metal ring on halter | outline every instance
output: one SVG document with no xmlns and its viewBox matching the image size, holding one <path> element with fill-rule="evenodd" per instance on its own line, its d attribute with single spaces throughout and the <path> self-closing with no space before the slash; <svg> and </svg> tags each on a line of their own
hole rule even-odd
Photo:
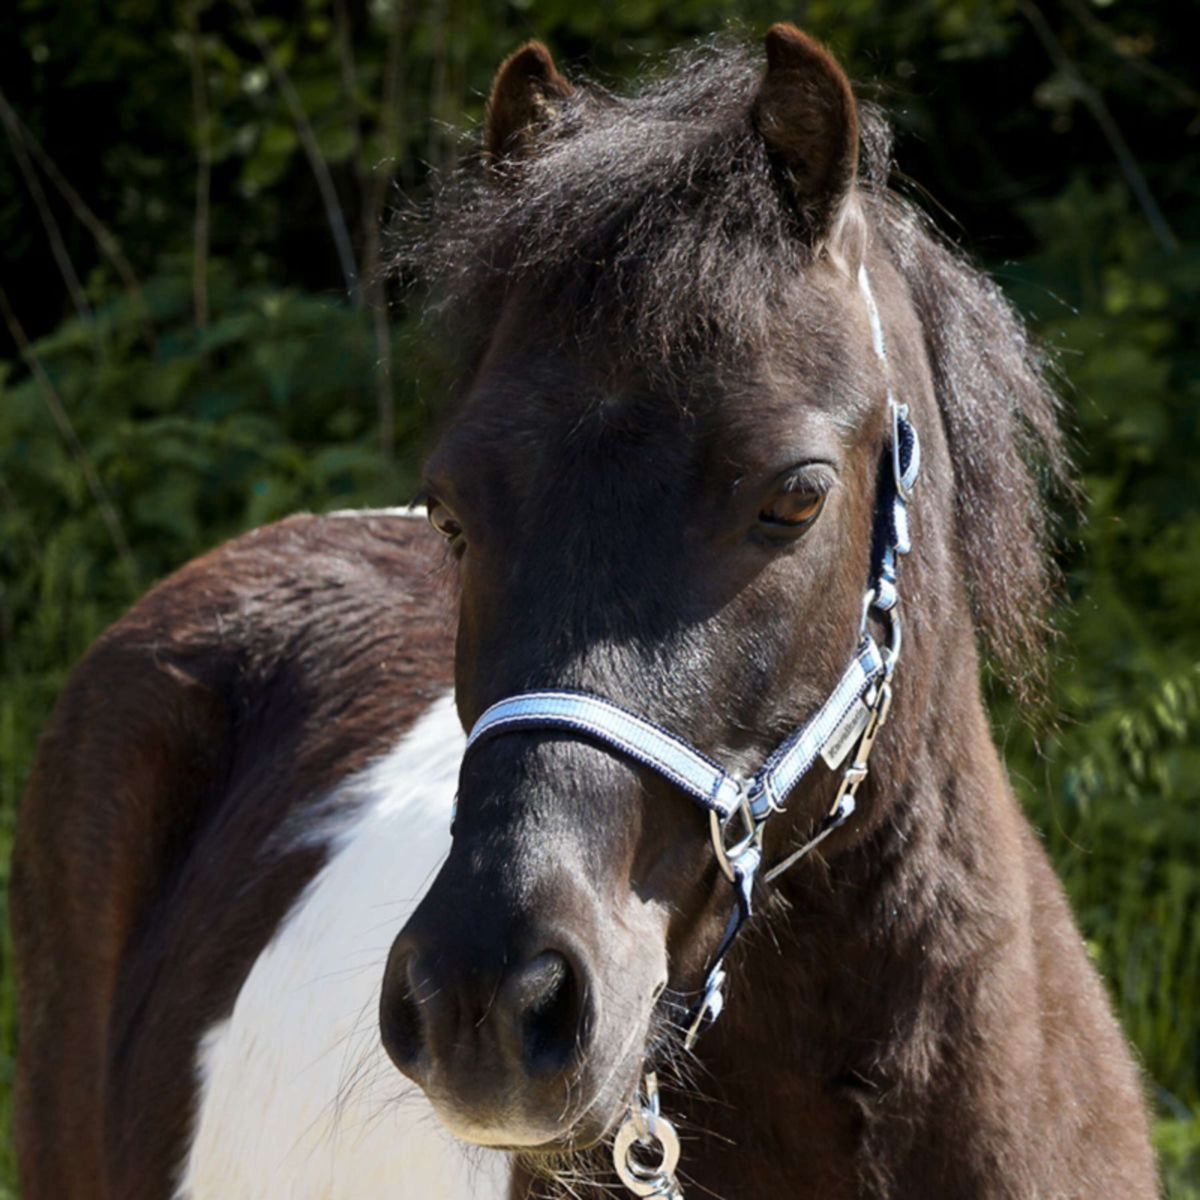
<svg viewBox="0 0 1200 1200">
<path fill-rule="evenodd" d="M 885 677 L 890 680 L 900 653 L 902 642 L 901 623 L 899 614 L 894 607 L 888 614 L 889 632 L 889 642 L 884 652 L 885 666 Z"/>
<path fill-rule="evenodd" d="M 765 796 L 769 812 L 779 814 L 785 813 L 787 809 L 785 804 L 775 801 L 769 789 L 764 789 L 763 793 Z"/>
<path fill-rule="evenodd" d="M 641 1197 L 671 1196 L 675 1187 L 674 1175 L 680 1156 L 680 1146 L 678 1136 L 672 1124 L 659 1115 L 654 1122 L 654 1132 L 649 1139 L 639 1138 L 634 1122 L 629 1118 L 620 1126 L 613 1145 L 614 1166 L 623 1184 L 634 1194 Z M 633 1157 L 634 1145 L 644 1147 L 659 1146 L 660 1160 L 657 1165 L 647 1166 Z"/>
<path fill-rule="evenodd" d="M 861 641 L 867 634 L 867 627 L 870 610 L 877 596 L 877 589 L 871 586 L 865 593 L 863 599 L 860 620 L 859 635 Z"/>
<path fill-rule="evenodd" d="M 736 812 L 729 817 L 729 824 L 733 821 L 735 815 L 741 815 L 746 829 L 745 835 L 731 846 L 726 845 L 725 830 L 728 826 L 723 826 L 719 815 L 715 810 L 709 809 L 711 839 L 718 864 L 722 872 L 730 882 L 736 882 L 736 873 L 733 864 L 761 837 L 761 831 L 754 820 L 749 807 L 748 797 L 744 796 Z"/>
</svg>

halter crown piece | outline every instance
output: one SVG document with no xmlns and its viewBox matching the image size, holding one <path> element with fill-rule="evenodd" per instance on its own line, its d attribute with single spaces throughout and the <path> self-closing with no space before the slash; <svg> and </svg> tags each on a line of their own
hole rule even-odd
<svg viewBox="0 0 1200 1200">
<path fill-rule="evenodd" d="M 793 731 L 749 779 L 729 771 L 680 737 L 602 697 L 575 691 L 537 691 L 518 694 L 492 705 L 477 720 L 468 738 L 466 753 L 483 739 L 514 731 L 552 729 L 603 742 L 668 779 L 708 811 L 715 858 L 734 889 L 735 903 L 700 997 L 690 1012 L 684 1044 L 690 1051 L 701 1032 L 719 1016 L 724 1002 L 724 957 L 752 912 L 752 891 L 762 866 L 764 826 L 773 813 L 782 812 L 788 795 L 820 757 L 835 772 L 848 760 L 832 805 L 804 844 L 762 873 L 767 883 L 811 852 L 854 813 L 856 792 L 867 776 L 870 751 L 891 707 L 891 682 L 902 644 L 898 611 L 898 559 L 910 549 L 907 509 L 920 466 L 919 442 L 906 406 L 895 401 L 882 326 L 865 266 L 859 266 L 858 283 L 867 308 L 875 353 L 884 367 L 891 431 L 877 497 L 869 582 L 863 600 L 858 649 L 829 697 L 806 722 Z M 614 1140 L 614 1165 L 623 1183 L 635 1196 L 683 1200 L 675 1175 L 680 1146 L 674 1126 L 659 1114 L 657 1075 L 650 1071 Z M 873 613 L 888 630 L 884 646 L 877 643 L 867 625 Z M 660 1161 L 648 1166 L 648 1157 L 657 1154 Z"/>
</svg>

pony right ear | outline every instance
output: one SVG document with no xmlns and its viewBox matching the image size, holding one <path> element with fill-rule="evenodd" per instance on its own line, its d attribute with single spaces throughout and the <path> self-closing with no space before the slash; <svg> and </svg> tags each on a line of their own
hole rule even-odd
<svg viewBox="0 0 1200 1200">
<path fill-rule="evenodd" d="M 853 186 L 858 160 L 858 120 L 856 104 L 847 76 L 826 48 L 791 24 L 773 24 L 766 36 L 767 71 L 752 106 L 753 122 L 784 174 L 794 203 L 816 241 L 829 232 Z"/>
<path fill-rule="evenodd" d="M 484 152 L 489 162 L 496 163 L 506 159 L 517 159 L 528 153 L 536 135 L 553 124 L 557 117 L 559 103 L 571 95 L 573 87 L 558 71 L 548 48 L 541 42 L 531 41 L 510 55 L 501 65 L 494 79 L 486 109 L 484 133 Z"/>
</svg>

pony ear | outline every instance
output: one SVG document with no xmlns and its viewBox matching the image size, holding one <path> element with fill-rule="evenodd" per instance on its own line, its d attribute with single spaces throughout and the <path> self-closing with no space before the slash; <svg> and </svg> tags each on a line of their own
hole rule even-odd
<svg viewBox="0 0 1200 1200">
<path fill-rule="evenodd" d="M 493 82 L 485 114 L 484 149 L 487 159 L 492 163 L 521 157 L 528 152 L 536 135 L 554 123 L 558 114 L 558 104 L 572 94 L 573 87 L 559 72 L 547 47 L 541 42 L 531 41 L 512 53 L 500 66 Z"/>
<path fill-rule="evenodd" d="M 755 126 L 782 169 L 794 201 L 815 240 L 829 232 L 853 186 L 858 160 L 858 115 L 848 77 L 826 48 L 791 24 L 773 24 L 766 36 L 767 71 L 753 103 L 752 114 Z"/>
</svg>

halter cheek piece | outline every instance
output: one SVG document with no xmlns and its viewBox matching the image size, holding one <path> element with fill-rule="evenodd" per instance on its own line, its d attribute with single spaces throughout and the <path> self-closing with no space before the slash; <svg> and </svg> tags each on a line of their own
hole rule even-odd
<svg viewBox="0 0 1200 1200">
<path fill-rule="evenodd" d="M 752 891 L 762 866 L 764 826 L 820 756 L 835 771 L 849 758 L 832 805 L 804 844 L 762 873 L 767 883 L 805 856 L 854 814 L 856 793 L 867 775 L 870 751 L 891 707 L 891 680 L 902 647 L 897 585 L 899 558 L 910 550 L 907 508 L 920 466 L 919 442 L 906 405 L 898 404 L 893 396 L 883 331 L 865 267 L 859 267 L 858 281 L 868 312 L 875 352 L 885 370 L 891 430 L 877 496 L 869 583 L 863 599 L 858 648 L 833 691 L 817 711 L 782 742 L 751 777 L 738 776 L 668 730 L 600 696 L 565 690 L 525 692 L 495 703 L 480 716 L 467 739 L 466 754 L 482 740 L 512 731 L 553 729 L 600 741 L 665 777 L 708 811 L 714 852 L 721 870 L 733 886 L 736 902 L 711 965 L 701 997 L 690 1013 L 684 1045 L 690 1050 L 703 1029 L 718 1017 L 724 1004 L 724 957 L 752 911 Z M 680 1149 L 673 1125 L 659 1114 L 657 1078 L 649 1071 L 644 1081 L 645 1097 L 637 1099 L 615 1137 L 614 1158 L 618 1175 L 634 1195 L 679 1200 L 683 1196 L 673 1176 Z M 873 613 L 886 628 L 885 645 L 877 643 L 867 625 Z M 659 1163 L 646 1166 L 646 1149 L 658 1146 Z"/>
</svg>

